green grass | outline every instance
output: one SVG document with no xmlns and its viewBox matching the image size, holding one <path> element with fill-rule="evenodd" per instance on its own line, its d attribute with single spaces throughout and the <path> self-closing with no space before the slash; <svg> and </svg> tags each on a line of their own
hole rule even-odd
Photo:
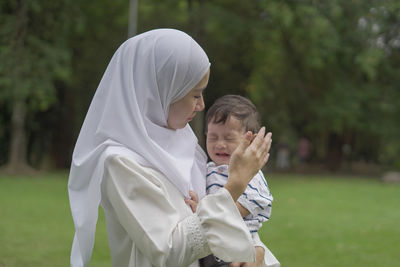
<svg viewBox="0 0 400 267">
<path fill-rule="evenodd" d="M 275 200 L 273 204 L 271 220 L 263 225 L 261 232 L 262 239 L 281 262 L 282 266 L 319 266 L 323 267 L 334 266 L 400 266 L 400 185 L 384 184 L 378 180 L 370 179 L 335 177 L 290 177 L 270 175 L 269 183 Z"/>
<path fill-rule="evenodd" d="M 69 266 L 69 257 L 74 231 L 73 223 L 68 201 L 67 184 L 67 174 L 62 172 L 57 174 L 47 174 L 42 177 L 0 177 L 0 267 L 45 266 Z M 97 228 L 95 249 L 90 266 L 111 266 L 107 241 L 104 216 L 100 212 L 100 218 Z"/>
<path fill-rule="evenodd" d="M 400 185 L 383 184 L 375 179 L 323 177 L 316 177 L 269 175 L 269 183 L 275 199 L 273 206 L 272 219 L 264 225 L 260 232 L 263 240 L 281 262 L 283 267 L 319 266 L 323 267 L 336 266 L 400 266 Z M 69 256 L 74 230 L 68 202 L 66 172 L 65 173 L 47 174 L 42 177 L 0 177 L 0 267 L 29 266 L 69 266 Z M 109 254 L 105 227 L 104 216 L 100 212 L 95 248 L 90 266 L 110 266 Z"/>
</svg>

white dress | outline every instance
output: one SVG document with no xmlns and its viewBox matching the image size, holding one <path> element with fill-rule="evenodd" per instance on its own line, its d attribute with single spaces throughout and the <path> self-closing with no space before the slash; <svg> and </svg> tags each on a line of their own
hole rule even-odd
<svg viewBox="0 0 400 267">
<path fill-rule="evenodd" d="M 154 169 L 142 166 L 127 157 L 116 155 L 111 155 L 105 161 L 105 171 L 102 186 L 102 205 L 105 212 L 113 267 L 136 267 L 165 266 L 170 267 L 199 266 L 198 259 L 212 253 L 225 261 L 250 262 L 255 260 L 253 241 L 247 228 L 241 217 L 231 196 L 227 190 L 223 188 L 216 194 L 207 196 L 200 200 L 196 213 L 192 213 L 191 209 L 185 204 L 183 196 L 169 180 L 162 174 Z"/>
</svg>

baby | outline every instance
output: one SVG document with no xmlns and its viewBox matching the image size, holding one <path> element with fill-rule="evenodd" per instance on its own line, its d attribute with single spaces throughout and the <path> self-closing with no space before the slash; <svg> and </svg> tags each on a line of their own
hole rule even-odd
<svg viewBox="0 0 400 267">
<path fill-rule="evenodd" d="M 208 110 L 206 116 L 206 143 L 208 155 L 212 161 L 207 164 L 207 194 L 212 194 L 225 185 L 228 179 L 228 166 L 232 153 L 239 145 L 246 132 L 250 131 L 254 133 L 258 133 L 260 126 L 260 121 L 258 112 L 252 102 L 248 99 L 238 95 L 225 95 L 217 100 Z M 263 174 L 260 170 L 255 177 L 249 183 L 245 191 L 239 198 L 236 203 L 237 207 L 247 226 L 253 239 L 256 251 L 256 262 L 245 266 L 280 266 L 279 263 L 270 251 L 264 245 L 260 240 L 258 235 L 258 231 L 264 221 L 269 220 L 271 213 L 271 204 L 273 199 Z M 203 266 L 229 266 L 216 258 L 208 257 L 203 264 Z M 240 266 L 240 263 L 231 263 L 231 266 Z M 186 203 L 190 204 L 190 200 Z"/>
</svg>

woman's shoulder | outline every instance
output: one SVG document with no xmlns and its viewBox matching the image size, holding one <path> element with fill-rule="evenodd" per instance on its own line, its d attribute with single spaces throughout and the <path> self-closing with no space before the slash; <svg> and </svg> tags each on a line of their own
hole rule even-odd
<svg viewBox="0 0 400 267">
<path fill-rule="evenodd" d="M 105 169 L 116 168 L 122 168 L 136 173 L 147 174 L 155 175 L 157 176 L 161 174 L 159 171 L 152 167 L 148 166 L 142 161 L 136 157 L 122 153 L 116 154 L 113 153 L 106 156 L 104 163 L 104 165 Z"/>
<path fill-rule="evenodd" d="M 116 166 L 127 165 L 133 166 L 141 168 L 142 166 L 139 164 L 133 159 L 125 155 L 121 154 L 110 154 L 105 156 L 105 166 L 108 167 Z"/>
</svg>

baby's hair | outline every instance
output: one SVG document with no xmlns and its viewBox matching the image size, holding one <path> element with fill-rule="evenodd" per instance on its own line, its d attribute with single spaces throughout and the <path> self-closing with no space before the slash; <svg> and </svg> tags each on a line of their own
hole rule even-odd
<svg viewBox="0 0 400 267">
<path fill-rule="evenodd" d="M 206 114 L 206 119 L 205 132 L 208 133 L 208 124 L 211 122 L 219 124 L 220 123 L 225 124 L 228 119 L 232 116 L 241 122 L 242 127 L 246 132 L 251 131 L 256 134 L 260 128 L 260 117 L 254 104 L 248 99 L 239 95 L 226 95 L 217 99 L 214 103 L 208 110 Z"/>
</svg>

